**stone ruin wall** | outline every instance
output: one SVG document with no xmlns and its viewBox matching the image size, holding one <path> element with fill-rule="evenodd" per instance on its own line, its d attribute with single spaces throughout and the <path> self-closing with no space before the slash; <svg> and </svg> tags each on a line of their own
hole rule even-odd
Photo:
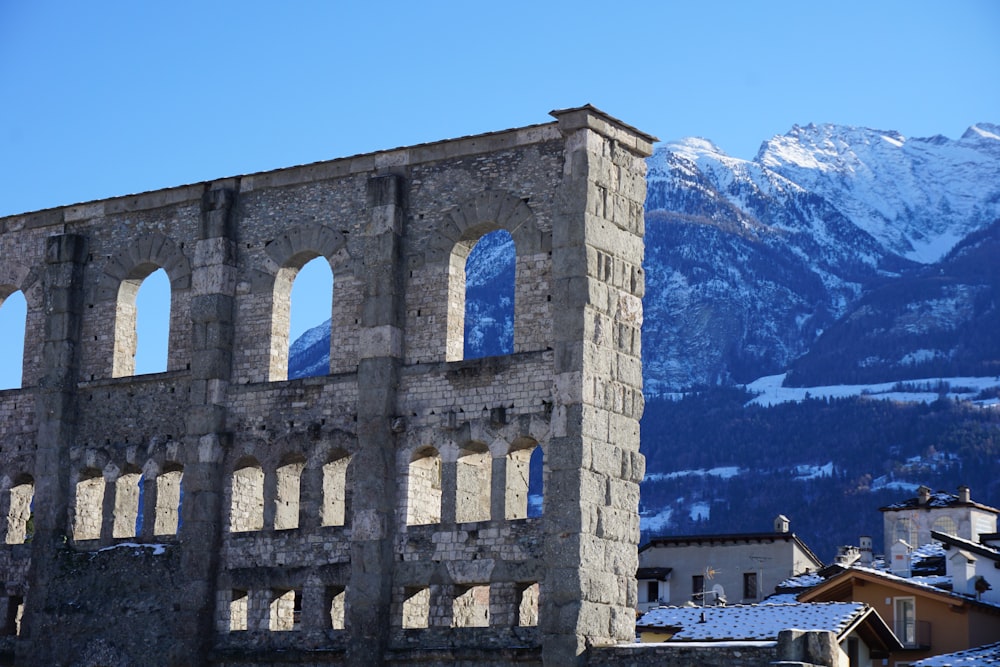
<svg viewBox="0 0 1000 667">
<path fill-rule="evenodd" d="M 72 206 L 0 219 L 0 299 L 20 290 L 28 303 L 22 389 L 0 391 L 0 568 L 4 576 L 0 607 L 7 615 L 0 660 L 23 665 L 434 664 L 582 664 L 588 647 L 631 640 L 634 630 L 638 489 L 644 467 L 637 443 L 642 408 L 640 347 L 645 163 L 653 139 L 588 106 L 556 112 L 552 123 Z M 482 234 L 507 229 L 516 246 L 514 354 L 463 360 L 464 260 Z M 314 257 L 325 257 L 334 273 L 330 375 L 287 381 L 289 291 L 297 270 Z M 166 372 L 134 376 L 136 292 L 143 279 L 161 267 L 171 281 L 170 342 Z M 545 460 L 543 515 L 527 517 L 528 460 L 537 447 Z"/>
</svg>

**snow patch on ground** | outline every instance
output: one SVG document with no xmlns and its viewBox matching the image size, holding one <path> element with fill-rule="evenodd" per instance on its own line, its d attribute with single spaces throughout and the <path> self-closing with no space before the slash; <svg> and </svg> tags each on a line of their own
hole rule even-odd
<svg viewBox="0 0 1000 667">
<path fill-rule="evenodd" d="M 747 404 L 767 407 L 787 402 L 800 402 L 809 398 L 842 398 L 854 396 L 902 402 L 918 402 L 929 403 L 939 399 L 943 393 L 952 400 L 972 400 L 981 392 L 987 389 L 1000 388 L 1000 377 L 927 378 L 902 382 L 891 382 L 863 385 L 838 385 L 807 387 L 783 387 L 786 374 L 761 377 L 745 386 L 746 390 L 757 395 Z M 899 389 L 905 387 L 905 392 Z"/>
</svg>

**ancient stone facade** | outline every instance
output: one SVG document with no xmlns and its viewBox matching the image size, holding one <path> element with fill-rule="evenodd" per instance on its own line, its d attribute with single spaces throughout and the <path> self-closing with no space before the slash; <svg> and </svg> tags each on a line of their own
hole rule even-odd
<svg viewBox="0 0 1000 667">
<path fill-rule="evenodd" d="M 26 214 L 0 219 L 0 300 L 19 290 L 28 304 L 22 388 L 0 392 L 0 483 L 2 602 L 8 618 L 0 653 L 22 665 L 527 664 L 570 665 L 584 661 L 588 648 L 633 639 L 639 483 L 644 473 L 637 424 L 643 410 L 640 349 L 645 161 L 655 140 L 589 106 L 553 112 L 556 122 Z M 504 357 L 463 360 L 464 260 L 478 238 L 502 228 L 516 244 L 514 352 Z M 329 375 L 287 381 L 289 290 L 299 268 L 317 256 L 327 259 L 334 275 Z M 135 295 L 144 278 L 162 267 L 171 282 L 167 372 L 135 376 Z M 538 448 L 545 462 L 542 516 L 527 516 L 527 463 Z"/>
</svg>

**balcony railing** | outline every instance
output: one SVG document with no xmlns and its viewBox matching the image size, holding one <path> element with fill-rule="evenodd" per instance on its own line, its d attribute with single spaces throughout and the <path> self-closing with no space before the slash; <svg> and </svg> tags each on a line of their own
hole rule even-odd
<svg viewBox="0 0 1000 667">
<path fill-rule="evenodd" d="M 905 649 L 920 649 L 925 650 L 931 648 L 931 624 L 927 621 L 905 620 L 895 620 L 893 628 L 894 632 L 902 644 Z"/>
</svg>

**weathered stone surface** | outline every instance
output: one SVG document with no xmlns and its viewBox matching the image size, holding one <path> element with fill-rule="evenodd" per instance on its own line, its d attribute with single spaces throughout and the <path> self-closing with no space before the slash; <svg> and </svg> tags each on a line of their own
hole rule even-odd
<svg viewBox="0 0 1000 667">
<path fill-rule="evenodd" d="M 0 219 L 0 299 L 22 290 L 28 304 L 23 389 L 0 392 L 0 565 L 12 618 L 21 618 L 17 639 L 0 641 L 0 656 L 13 645 L 18 664 L 74 665 L 329 664 L 577 664 L 588 647 L 630 640 L 642 456 L 638 452 L 641 381 L 642 208 L 649 137 L 590 107 L 553 112 L 553 123 Z M 514 354 L 463 361 L 464 261 L 477 239 L 495 229 L 508 231 L 516 247 Z M 315 256 L 328 260 L 334 276 L 330 370 L 323 376 L 287 381 L 289 295 L 297 271 Z M 171 279 L 170 346 L 165 373 L 134 377 L 136 294 L 143 279 L 161 267 Z M 536 449 L 545 459 L 543 515 L 529 515 L 529 460 Z"/>
</svg>

